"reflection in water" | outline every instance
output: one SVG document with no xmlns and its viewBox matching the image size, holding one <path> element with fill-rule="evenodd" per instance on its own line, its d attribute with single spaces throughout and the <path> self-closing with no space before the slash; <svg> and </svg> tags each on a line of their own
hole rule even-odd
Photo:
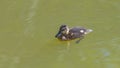
<svg viewBox="0 0 120 68">
<path fill-rule="evenodd" d="M 34 20 L 34 16 L 36 15 L 36 10 L 38 6 L 38 1 L 40 0 L 32 0 L 31 4 L 32 3 L 29 7 L 28 10 L 27 14 L 28 13 L 29 14 L 24 17 L 26 17 L 25 20 L 26 21 L 25 25 L 25 29 L 24 34 L 27 35 L 31 35 L 29 36 L 34 37 L 34 33 L 35 27 L 33 20 Z"/>
<path fill-rule="evenodd" d="M 31 0 L 34 1 L 30 3 L 32 3 L 29 8 L 28 10 L 29 10 L 27 18 L 26 17 L 27 23 L 33 23 L 32 20 L 34 17 L 36 13 L 36 10 L 38 6 L 37 7 L 38 3 L 39 0 Z"/>
<path fill-rule="evenodd" d="M 65 47 L 66 48 L 61 49 L 61 47 L 58 51 L 58 56 L 57 61 L 64 61 L 66 56 L 68 56 L 70 48 L 70 43 L 68 41 L 67 44 Z"/>
<path fill-rule="evenodd" d="M 59 50 L 58 55 L 59 53 L 57 60 L 59 61 L 63 61 L 65 59 L 66 51 L 67 50 Z"/>
<path fill-rule="evenodd" d="M 101 45 L 105 44 L 107 45 L 105 46 L 110 46 L 111 47 L 111 51 L 109 50 L 107 49 L 109 48 L 99 48 L 99 52 L 102 54 L 100 58 L 98 59 L 96 59 L 95 63 L 97 63 L 100 67 L 101 62 L 102 63 L 103 67 L 108 68 L 118 68 L 119 66 L 120 65 L 116 63 L 120 63 L 120 59 L 116 53 L 120 50 L 119 44 L 119 40 L 120 38 L 114 38 L 108 41 L 103 42 L 105 41 L 103 41 L 96 44 Z M 106 43 L 106 42 L 107 42 L 108 43 Z"/>
<path fill-rule="evenodd" d="M 20 62 L 20 58 L 16 56 L 12 57 L 13 56 L 4 55 L 0 55 L 0 61 L 1 59 L 0 64 L 0 68 L 16 68 L 17 66 Z M 7 65 L 6 66 L 6 64 L 7 64 Z"/>
<path fill-rule="evenodd" d="M 109 57 L 110 55 L 110 53 L 107 49 L 103 48 L 100 50 L 103 55 L 103 59 L 105 57 Z"/>
<path fill-rule="evenodd" d="M 87 58 L 84 53 L 84 51 L 83 53 L 81 49 L 79 55 L 81 61 L 86 61 L 87 59 Z"/>
</svg>

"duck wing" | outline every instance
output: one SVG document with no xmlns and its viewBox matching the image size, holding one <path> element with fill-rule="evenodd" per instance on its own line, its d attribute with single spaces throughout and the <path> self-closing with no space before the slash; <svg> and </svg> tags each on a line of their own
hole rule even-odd
<svg viewBox="0 0 120 68">
<path fill-rule="evenodd" d="M 85 28 L 81 27 L 74 27 L 70 29 L 69 32 L 71 34 L 72 38 L 79 38 L 85 34 L 83 33 L 87 30 Z"/>
</svg>

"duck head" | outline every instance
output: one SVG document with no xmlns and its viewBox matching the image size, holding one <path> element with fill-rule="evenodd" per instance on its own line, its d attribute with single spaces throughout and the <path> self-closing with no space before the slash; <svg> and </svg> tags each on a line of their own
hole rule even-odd
<svg viewBox="0 0 120 68">
<path fill-rule="evenodd" d="M 58 32 L 55 36 L 56 37 L 60 37 L 62 35 L 68 34 L 69 33 L 69 29 L 67 25 L 61 25 Z"/>
</svg>

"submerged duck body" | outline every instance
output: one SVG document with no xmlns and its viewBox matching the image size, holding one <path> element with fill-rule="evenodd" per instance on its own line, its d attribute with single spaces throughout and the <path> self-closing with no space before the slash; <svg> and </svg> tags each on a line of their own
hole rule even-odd
<svg viewBox="0 0 120 68">
<path fill-rule="evenodd" d="M 83 39 L 85 35 L 93 31 L 92 29 L 87 29 L 83 27 L 78 27 L 68 28 L 68 26 L 66 25 L 61 25 L 58 32 L 55 37 L 59 39 L 60 40 L 64 41 L 73 40 L 78 38 L 80 40 L 76 41 L 78 42 L 82 39 Z"/>
</svg>

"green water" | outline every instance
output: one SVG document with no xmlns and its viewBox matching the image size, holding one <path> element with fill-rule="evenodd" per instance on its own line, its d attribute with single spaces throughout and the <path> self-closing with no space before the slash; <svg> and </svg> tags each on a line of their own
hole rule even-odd
<svg viewBox="0 0 120 68">
<path fill-rule="evenodd" d="M 118 0 L 1 0 L 0 3 L 0 68 L 120 68 L 120 30 L 120 1 Z M 76 44 L 74 40 L 70 42 L 69 50 L 67 47 L 67 42 L 62 42 L 58 40 L 54 37 L 57 32 L 59 27 L 62 24 L 66 24 L 71 27 L 76 26 L 83 26 L 87 28 L 93 29 L 93 32 L 87 35 L 86 36 L 79 44 Z"/>
</svg>

